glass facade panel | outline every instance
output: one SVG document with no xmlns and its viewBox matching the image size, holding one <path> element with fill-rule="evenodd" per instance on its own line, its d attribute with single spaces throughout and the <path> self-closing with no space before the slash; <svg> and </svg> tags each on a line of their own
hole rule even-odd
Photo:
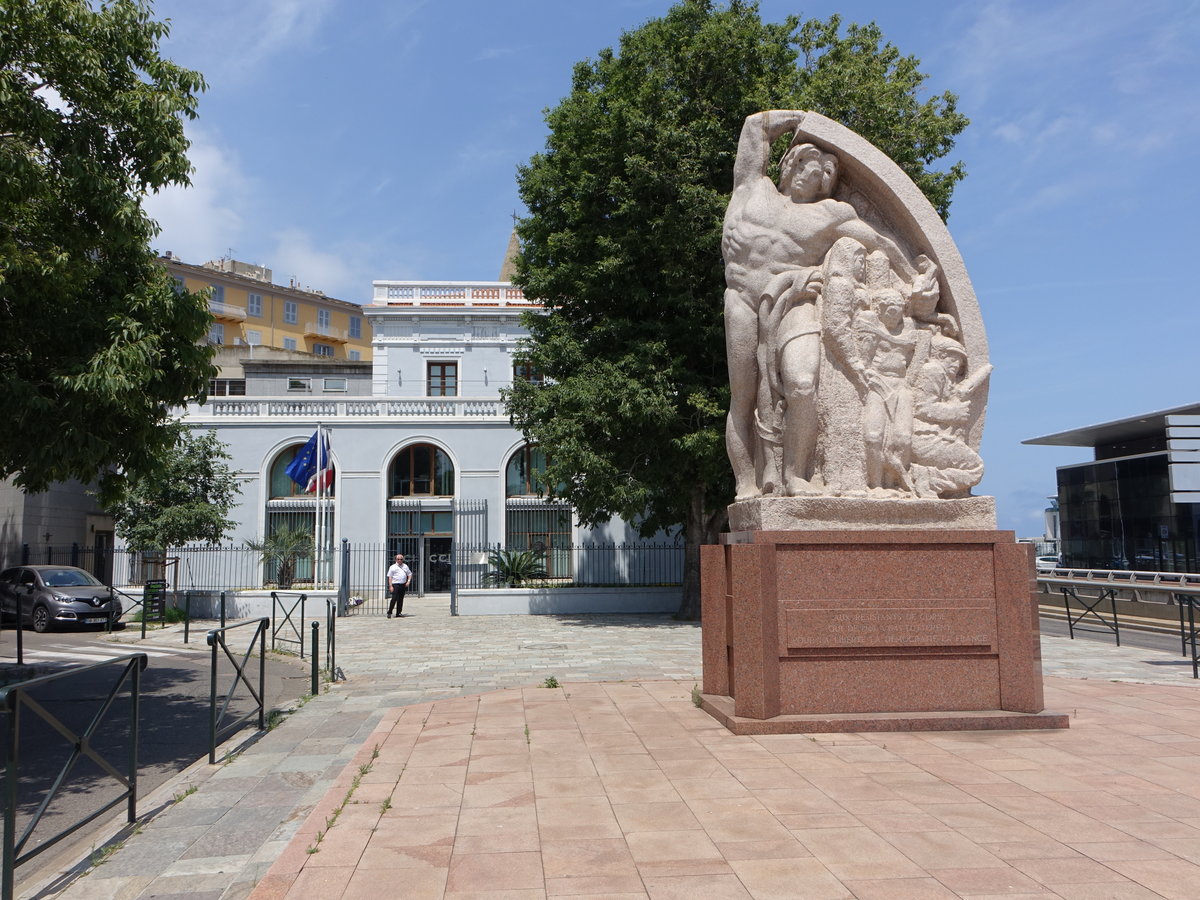
<svg viewBox="0 0 1200 900">
<path fill-rule="evenodd" d="M 1101 569 L 1130 569 L 1142 571 L 1197 571 L 1196 514 L 1193 504 L 1172 504 L 1166 453 L 1125 459 L 1103 461 L 1058 469 L 1058 489 L 1062 553 L 1065 565 Z"/>
</svg>

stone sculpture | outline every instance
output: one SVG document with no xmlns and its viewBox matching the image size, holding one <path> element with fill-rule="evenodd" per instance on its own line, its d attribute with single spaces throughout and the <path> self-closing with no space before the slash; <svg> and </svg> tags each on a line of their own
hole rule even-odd
<svg viewBox="0 0 1200 900">
<path fill-rule="evenodd" d="M 984 471 L 978 453 L 990 366 L 977 307 L 957 251 L 931 206 L 902 172 L 875 148 L 838 124 L 811 112 L 773 110 L 748 116 L 739 138 L 733 193 L 725 218 L 722 248 L 726 267 L 725 320 L 732 397 L 725 438 L 736 481 L 737 501 L 788 497 L 906 500 L 966 499 Z M 780 160 L 778 184 L 769 178 L 772 144 L 790 133 L 792 141 Z"/>
</svg>

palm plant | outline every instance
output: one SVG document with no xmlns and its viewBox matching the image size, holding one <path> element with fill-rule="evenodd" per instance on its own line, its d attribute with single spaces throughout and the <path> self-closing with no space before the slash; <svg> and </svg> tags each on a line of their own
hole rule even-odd
<svg viewBox="0 0 1200 900">
<path fill-rule="evenodd" d="M 493 569 L 483 576 L 484 583 L 517 587 L 529 581 L 545 578 L 547 574 L 542 553 L 532 550 L 506 550 L 498 549 L 490 552 L 488 556 L 488 563 Z"/>
<path fill-rule="evenodd" d="M 276 581 L 279 588 L 285 590 L 291 588 L 294 581 L 297 561 L 301 558 L 311 554 L 314 546 L 313 537 L 309 532 L 284 526 L 271 533 L 262 541 L 246 540 L 245 544 L 251 549 L 260 553 L 262 562 L 277 565 L 277 574 Z"/>
</svg>

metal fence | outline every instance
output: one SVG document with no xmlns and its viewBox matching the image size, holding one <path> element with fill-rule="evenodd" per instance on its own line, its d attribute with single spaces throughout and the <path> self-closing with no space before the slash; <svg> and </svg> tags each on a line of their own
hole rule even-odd
<svg viewBox="0 0 1200 900">
<path fill-rule="evenodd" d="M 632 587 L 681 585 L 685 553 L 681 542 L 600 542 L 568 543 L 555 536 L 547 540 L 526 540 L 529 550 L 478 540 L 473 533 L 458 536 L 422 535 L 368 543 L 340 542 L 331 555 L 327 578 L 314 585 L 311 581 L 312 566 L 297 566 L 297 573 L 310 572 L 309 580 L 283 586 L 271 580 L 275 569 L 263 563 L 262 554 L 243 545 L 197 545 L 174 549 L 167 554 L 146 554 L 119 548 L 99 552 L 78 546 L 33 548 L 25 544 L 4 554 L 3 566 L 44 563 L 74 565 L 87 569 L 107 584 L 135 590 L 157 580 L 165 581 L 176 606 L 183 607 L 185 597 L 206 593 L 212 596 L 240 591 L 337 591 L 349 612 L 383 612 L 387 602 L 386 572 L 397 552 L 403 553 L 413 573 L 409 594 L 417 596 L 502 585 L 503 555 L 513 550 L 532 553 L 545 574 L 524 582 L 523 586 L 560 587 Z"/>
</svg>

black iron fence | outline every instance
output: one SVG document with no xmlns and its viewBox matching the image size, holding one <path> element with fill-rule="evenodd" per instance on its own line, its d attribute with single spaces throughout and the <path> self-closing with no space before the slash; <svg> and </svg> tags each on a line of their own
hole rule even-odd
<svg viewBox="0 0 1200 900">
<path fill-rule="evenodd" d="M 143 587 L 165 581 L 169 606 L 216 609 L 219 597 L 246 591 L 336 593 L 341 612 L 383 612 L 387 602 L 386 572 L 396 553 L 403 553 L 413 574 L 408 594 L 417 596 L 496 586 L 549 587 L 634 587 L 681 585 L 684 553 L 681 542 L 567 542 L 561 534 L 522 534 L 519 548 L 438 534 L 398 537 L 385 542 L 340 542 L 316 571 L 327 573 L 315 584 L 310 580 L 314 566 L 295 566 L 296 573 L 309 572 L 309 580 L 282 585 L 272 579 L 277 568 L 263 562 L 262 554 L 243 545 L 196 545 L 173 549 L 167 554 L 148 554 L 118 548 L 99 551 L 78 546 L 0 548 L 0 567 L 27 564 L 62 564 L 84 567 L 122 595 L 125 609 L 138 605 Z M 529 577 L 512 578 L 513 566 L 523 559 L 533 564 L 525 569 Z"/>
<path fill-rule="evenodd" d="M 115 807 L 125 803 L 128 823 L 136 821 L 140 682 L 148 656 L 137 653 L 28 680 L 0 689 L 0 711 L 4 728 L 3 872 L 0 876 L 0 897 L 13 898 L 15 868 L 50 848 Z M 111 777 L 120 789 L 118 795 L 81 815 L 68 814 L 70 822 L 55 834 L 36 842 L 32 840 L 60 794 L 79 789 L 76 781 Z M 21 797 L 22 786 L 37 796 Z M 49 702 L 69 696 L 73 703 Z M 25 800 L 34 808 L 27 812 Z"/>
</svg>

